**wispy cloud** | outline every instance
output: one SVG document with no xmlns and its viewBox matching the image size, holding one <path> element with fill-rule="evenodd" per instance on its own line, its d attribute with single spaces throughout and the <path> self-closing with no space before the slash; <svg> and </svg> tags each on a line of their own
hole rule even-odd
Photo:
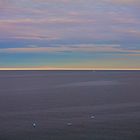
<svg viewBox="0 0 140 140">
<path fill-rule="evenodd" d="M 140 57 L 140 53 L 130 53 L 126 54 L 120 54 L 123 56 L 136 57 Z"/>
<path fill-rule="evenodd" d="M 105 2 L 113 3 L 118 4 L 128 4 L 126 5 L 131 4 L 140 4 L 140 1 L 138 0 L 100 0 L 100 2 L 104 3 Z M 64 3 L 69 3 L 78 2 L 73 0 L 34 0 L 35 2 L 39 2 L 42 3 L 40 2 L 46 3 L 50 2 L 53 3 L 57 3 L 55 2 L 61 3 L 59 2 Z M 93 1 L 94 3 L 98 2 L 98 0 L 93 0 L 91 1 L 92 0 L 87 0 L 87 4 L 88 2 L 92 2 Z M 78 0 L 78 1 L 79 2 L 83 2 L 83 0 Z"/>
<path fill-rule="evenodd" d="M 136 15 L 135 10 L 131 9 L 135 12 L 128 12 L 127 7 L 123 7 L 117 8 L 115 5 L 121 3 L 138 3 L 138 0 L 100 0 L 102 1 L 94 0 L 87 0 L 86 2 L 82 0 L 75 1 L 71 0 L 30 0 L 32 1 L 27 0 L 23 1 L 11 0 L 1 0 L 0 6 L 2 5 L 0 9 L 5 9 L 0 16 L 0 28 L 1 32 L 0 35 L 0 39 L 15 39 L 19 38 L 20 39 L 42 39 L 46 40 L 49 38 L 58 38 L 62 40 L 74 38 L 79 40 L 80 39 L 87 39 L 94 40 L 98 39 L 103 40 L 101 39 L 108 40 L 120 40 L 120 33 L 115 31 L 114 29 L 118 30 L 126 24 L 125 28 L 129 30 L 130 26 L 139 26 L 140 20 Z M 131 39 L 132 41 L 137 33 L 138 37 L 140 35 L 138 33 L 131 32 L 132 35 L 134 35 Z M 114 6 L 113 6 L 109 3 L 114 3 Z M 92 8 L 91 5 L 95 5 Z M 57 8 L 60 6 L 63 8 Z"/>
<path fill-rule="evenodd" d="M 74 18 L 72 19 L 71 17 L 71 19 L 68 17 L 62 17 L 60 18 L 45 18 L 47 19 L 43 18 L 45 19 L 41 18 L 42 19 L 38 18 L 35 19 L 31 18 L 26 18 L 22 19 L 24 18 L 19 19 L 21 18 L 15 19 L 1 19 L 0 21 L 0 25 L 10 24 L 14 24 L 19 25 L 17 24 L 21 25 L 20 24 L 22 25 L 25 24 L 23 25 L 28 24 L 26 25 L 33 24 L 39 24 L 37 25 L 42 24 L 57 24 L 55 25 L 60 24 L 79 24 L 90 23 L 94 24 L 96 21 L 93 19 L 86 19 L 88 20 Z"/>
<path fill-rule="evenodd" d="M 136 55 L 140 54 L 140 50 L 124 49 L 119 46 L 121 45 L 115 44 L 100 44 L 102 45 L 96 44 L 81 44 L 77 45 L 66 45 L 50 47 L 39 47 L 35 45 L 30 45 L 26 47 L 16 48 L 10 48 L 0 49 L 0 53 L 38 53 L 43 52 L 41 53 L 48 52 L 46 53 L 62 52 L 106 52 L 110 53 L 114 52 L 121 53 L 139 53 Z"/>
<path fill-rule="evenodd" d="M 118 4 L 128 4 L 126 5 L 130 4 L 128 5 L 132 4 L 130 5 L 136 4 L 140 4 L 140 1 L 138 0 L 104 0 L 107 1 Z"/>
<path fill-rule="evenodd" d="M 119 35 L 124 35 L 129 36 L 138 37 L 139 39 L 140 35 L 140 30 L 138 29 L 139 30 L 132 28 L 128 28 L 130 29 L 121 28 L 123 29 L 119 28 L 121 29 L 115 29 L 114 32 L 121 34 Z"/>
</svg>

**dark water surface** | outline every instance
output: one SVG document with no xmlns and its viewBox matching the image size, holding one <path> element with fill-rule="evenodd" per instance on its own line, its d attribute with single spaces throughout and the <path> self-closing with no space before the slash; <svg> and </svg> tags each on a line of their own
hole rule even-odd
<svg viewBox="0 0 140 140">
<path fill-rule="evenodd" d="M 140 140 L 140 71 L 70 71 L 0 71 L 0 140 Z M 36 122 L 36 127 L 31 126 Z"/>
</svg>

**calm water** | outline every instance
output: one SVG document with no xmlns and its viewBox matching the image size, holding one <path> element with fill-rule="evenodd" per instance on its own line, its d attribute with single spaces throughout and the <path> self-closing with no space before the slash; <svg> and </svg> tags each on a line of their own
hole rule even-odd
<svg viewBox="0 0 140 140">
<path fill-rule="evenodd" d="M 65 71 L 0 71 L 0 140 L 71 140 L 139 140 L 140 138 L 140 71 Z M 31 126 L 35 122 L 36 127 Z"/>
</svg>

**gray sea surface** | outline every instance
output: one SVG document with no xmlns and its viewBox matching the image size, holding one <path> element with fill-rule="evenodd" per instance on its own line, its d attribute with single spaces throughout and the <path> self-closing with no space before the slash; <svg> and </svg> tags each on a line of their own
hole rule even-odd
<svg viewBox="0 0 140 140">
<path fill-rule="evenodd" d="M 140 71 L 0 71 L 0 140 L 140 140 Z"/>
</svg>

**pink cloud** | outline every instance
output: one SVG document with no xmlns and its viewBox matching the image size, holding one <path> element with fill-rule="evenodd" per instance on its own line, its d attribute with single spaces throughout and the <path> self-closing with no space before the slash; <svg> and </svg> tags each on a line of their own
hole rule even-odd
<svg viewBox="0 0 140 140">
<path fill-rule="evenodd" d="M 107 1 L 118 4 L 140 4 L 140 1 L 138 0 L 105 0 Z"/>
<path fill-rule="evenodd" d="M 132 29 L 134 28 L 130 28 L 126 29 L 125 28 L 121 29 L 114 29 L 113 31 L 117 33 L 120 33 L 121 35 L 125 35 L 123 34 L 137 37 L 140 37 L 140 30 Z"/>
</svg>

